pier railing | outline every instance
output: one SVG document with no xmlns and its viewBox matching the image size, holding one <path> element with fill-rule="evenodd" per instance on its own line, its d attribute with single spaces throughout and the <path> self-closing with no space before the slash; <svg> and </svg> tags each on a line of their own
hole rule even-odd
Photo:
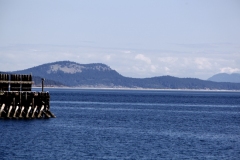
<svg viewBox="0 0 240 160">
<path fill-rule="evenodd" d="M 0 91 L 31 91 L 32 86 L 33 82 L 32 79 L 32 75 L 26 75 L 10 74 L 0 74 Z"/>
</svg>

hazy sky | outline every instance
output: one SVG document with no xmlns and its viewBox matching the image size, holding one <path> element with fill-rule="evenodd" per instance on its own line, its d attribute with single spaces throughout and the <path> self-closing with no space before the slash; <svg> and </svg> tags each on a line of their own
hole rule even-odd
<svg viewBox="0 0 240 160">
<path fill-rule="evenodd" d="M 11 71 L 24 69 L 46 63 L 64 60 L 69 60 L 83 64 L 94 63 L 104 63 L 124 76 L 131 77 L 149 77 L 167 75 L 182 77 L 193 77 L 202 79 L 206 79 L 217 73 L 224 72 L 229 73 L 240 72 L 240 0 L 0 0 L 0 71 Z"/>
</svg>

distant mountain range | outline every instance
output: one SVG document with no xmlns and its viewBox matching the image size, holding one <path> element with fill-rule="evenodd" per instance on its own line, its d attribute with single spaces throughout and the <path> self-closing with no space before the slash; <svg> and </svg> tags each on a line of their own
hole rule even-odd
<svg viewBox="0 0 240 160">
<path fill-rule="evenodd" d="M 224 73 L 221 73 L 217 74 L 209 78 L 208 80 L 216 82 L 229 82 L 236 83 L 240 83 L 240 73 L 234 73 L 230 74 Z"/>
<path fill-rule="evenodd" d="M 202 80 L 194 78 L 180 78 L 169 76 L 163 76 L 148 78 L 134 78 L 124 77 L 114 70 L 113 70 L 108 66 L 104 64 L 99 63 L 87 64 L 81 64 L 69 61 L 61 61 L 57 62 L 49 63 L 27 69 L 18 71 L 14 71 L 10 73 L 23 74 L 28 74 L 32 73 L 35 86 L 41 86 L 41 78 L 45 78 L 45 86 L 56 86 L 60 87 L 64 86 L 73 87 L 79 87 L 102 88 L 137 88 L 160 89 L 193 89 L 226 90 L 240 90 L 240 83 L 215 82 L 211 81 Z"/>
</svg>

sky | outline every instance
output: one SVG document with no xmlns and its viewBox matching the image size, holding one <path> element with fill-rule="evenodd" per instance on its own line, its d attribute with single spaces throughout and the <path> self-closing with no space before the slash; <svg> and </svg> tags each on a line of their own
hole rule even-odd
<svg viewBox="0 0 240 160">
<path fill-rule="evenodd" d="M 21 70 L 51 62 L 67 60 L 76 62 L 81 64 L 98 63 L 102 63 L 107 65 L 125 77 L 143 78 L 167 75 L 178 77 L 186 77 L 197 78 L 205 80 L 217 73 L 240 73 L 240 0 L 234 0 L 127 0 L 33 0 L 0 0 L 0 71 L 12 71 Z"/>
</svg>

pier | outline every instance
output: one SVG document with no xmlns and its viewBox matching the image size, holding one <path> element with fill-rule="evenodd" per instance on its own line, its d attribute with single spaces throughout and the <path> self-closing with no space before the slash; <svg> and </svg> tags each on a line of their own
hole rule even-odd
<svg viewBox="0 0 240 160">
<path fill-rule="evenodd" d="M 44 79 L 42 79 L 42 91 L 40 92 L 35 92 L 31 91 L 33 82 L 32 79 L 32 75 L 7 74 L 0 74 L 0 118 L 24 118 L 28 119 L 39 118 L 53 118 L 57 117 L 50 111 L 50 94 L 47 92 L 43 92 L 44 86 Z"/>
</svg>

